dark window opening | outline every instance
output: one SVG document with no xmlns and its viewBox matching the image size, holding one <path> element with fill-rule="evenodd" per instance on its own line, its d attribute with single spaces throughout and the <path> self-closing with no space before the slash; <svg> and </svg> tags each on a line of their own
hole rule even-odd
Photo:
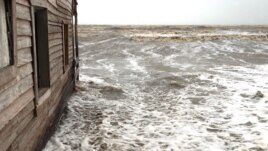
<svg viewBox="0 0 268 151">
<path fill-rule="evenodd" d="M 39 92 L 39 96 L 45 91 L 43 90 L 50 87 L 50 73 L 49 58 L 48 35 L 48 24 L 47 9 L 39 7 L 35 7 L 34 10 L 34 19 L 35 31 L 36 51 L 36 56 L 37 80 Z"/>
<path fill-rule="evenodd" d="M 68 64 L 69 66 L 69 37 L 68 39 L 69 35 L 69 28 L 68 24 L 64 24 L 63 27 L 63 36 L 64 40 L 63 38 L 64 45 L 63 43 L 64 47 L 64 53 L 63 51 L 64 57 L 64 63 L 65 69 Z"/>
</svg>

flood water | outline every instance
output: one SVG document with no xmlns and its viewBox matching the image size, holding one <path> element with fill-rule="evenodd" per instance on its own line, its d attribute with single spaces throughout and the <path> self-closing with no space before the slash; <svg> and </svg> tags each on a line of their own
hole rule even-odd
<svg viewBox="0 0 268 151">
<path fill-rule="evenodd" d="M 228 39 L 208 41 L 195 41 L 185 42 L 137 41 L 129 39 L 129 33 L 111 29 L 85 30 L 80 31 L 80 81 L 77 87 L 77 91 L 68 102 L 68 106 L 55 134 L 48 143 L 44 151 L 97 151 L 101 150 L 120 151 L 225 151 L 268 151 L 268 41 L 263 41 Z"/>
</svg>

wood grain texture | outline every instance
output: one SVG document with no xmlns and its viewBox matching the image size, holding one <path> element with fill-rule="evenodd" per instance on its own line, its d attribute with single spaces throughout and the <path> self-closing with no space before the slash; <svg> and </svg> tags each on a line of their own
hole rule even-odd
<svg viewBox="0 0 268 151">
<path fill-rule="evenodd" d="M 72 0 L 13 0 L 13 16 L 14 34 L 13 38 L 15 42 L 14 45 L 14 65 L 6 69 L 0 70 L 0 151 L 16 151 L 20 150 L 27 151 L 31 151 L 43 143 L 43 135 L 53 123 L 55 117 L 59 114 L 58 109 L 60 104 L 60 100 L 63 96 L 63 92 L 65 89 L 67 82 L 73 81 L 73 73 L 71 73 L 74 49 L 73 46 L 73 15 Z M 32 8 L 35 6 L 44 7 L 47 9 L 48 37 L 48 46 L 49 72 L 51 87 L 40 97 L 41 103 L 36 103 L 37 96 L 35 92 L 36 87 L 34 87 L 34 76 L 36 72 L 35 65 L 35 57 L 34 52 L 36 47 L 34 25 L 35 25 Z M 63 71 L 64 64 L 63 59 L 64 58 L 63 53 L 63 24 L 68 24 L 68 45 L 66 50 L 68 51 L 69 66 L 65 73 Z"/>
<path fill-rule="evenodd" d="M 17 54 L 18 56 L 18 61 L 17 65 L 20 66 L 24 65 L 28 63 L 31 63 L 33 59 L 31 51 L 31 47 L 27 47 L 29 48 L 24 48 L 20 50 L 19 49 Z"/>
<path fill-rule="evenodd" d="M 23 79 L 22 79 L 15 85 L 7 89 L 3 92 L 1 93 L 0 98 L 0 111 L 1 111 L 6 108 L 13 102 L 15 101 L 15 99 L 19 97 L 19 96 L 30 88 L 33 87 L 33 79 L 32 75 L 30 75 Z"/>
<path fill-rule="evenodd" d="M 24 48 L 28 48 L 32 46 L 32 40 L 31 36 L 18 36 L 17 39 L 17 49 L 19 50 Z"/>
<path fill-rule="evenodd" d="M 29 6 L 24 6 L 26 5 L 20 4 L 18 3 L 16 6 L 17 18 L 22 20 L 31 21 L 30 8 Z M 29 29 L 31 29 L 30 27 Z"/>
<path fill-rule="evenodd" d="M 30 21 L 22 20 L 17 20 L 17 35 L 20 36 L 32 36 L 31 23 Z"/>
<path fill-rule="evenodd" d="M 8 149 L 10 145 L 18 136 L 31 120 L 33 119 L 34 115 L 32 111 L 34 107 L 34 106 L 33 102 L 29 102 L 27 106 L 23 108 L 21 112 L 14 117 L 9 123 L 0 133 L 0 142 L 1 150 L 5 151 L 6 150 Z M 11 132 L 13 133 L 10 133 Z"/>
<path fill-rule="evenodd" d="M 28 0 L 16 0 L 16 3 L 26 6 L 30 7 L 30 1 Z"/>
</svg>

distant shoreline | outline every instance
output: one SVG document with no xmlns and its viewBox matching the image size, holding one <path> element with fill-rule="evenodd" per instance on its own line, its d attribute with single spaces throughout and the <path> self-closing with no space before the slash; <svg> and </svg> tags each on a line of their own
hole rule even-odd
<svg viewBox="0 0 268 151">
<path fill-rule="evenodd" d="M 80 34 L 84 33 L 88 33 L 88 31 L 115 31 L 124 35 L 132 40 L 139 41 L 161 41 L 159 42 L 168 41 L 180 42 L 189 41 L 208 41 L 217 40 L 234 39 L 245 40 L 264 41 L 268 41 L 268 26 L 260 26 L 262 25 L 254 26 L 245 25 L 237 26 L 216 26 L 208 25 L 210 26 L 198 25 L 191 25 L 187 26 L 183 25 L 184 26 L 178 25 L 175 26 L 165 25 L 162 26 L 158 25 L 151 26 L 147 25 L 144 26 L 140 25 L 125 25 L 121 26 L 117 25 L 79 25 L 78 30 Z"/>
<path fill-rule="evenodd" d="M 131 28 L 148 27 L 166 27 L 175 28 L 173 27 L 178 28 L 178 27 L 181 28 L 190 28 L 188 27 L 195 28 L 204 28 L 204 27 L 208 28 L 219 27 L 236 28 L 238 27 L 241 28 L 241 27 L 246 28 L 258 27 L 263 28 L 268 28 L 268 25 L 114 25 L 110 24 L 112 25 L 96 24 L 80 24 L 77 26 L 83 27 L 83 26 L 100 27 L 126 27 Z"/>
</svg>

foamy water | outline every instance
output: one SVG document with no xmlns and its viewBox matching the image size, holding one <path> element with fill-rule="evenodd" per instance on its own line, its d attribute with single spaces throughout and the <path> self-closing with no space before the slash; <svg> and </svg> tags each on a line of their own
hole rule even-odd
<svg viewBox="0 0 268 151">
<path fill-rule="evenodd" d="M 201 42 L 201 41 L 177 43 L 173 42 L 134 42 L 118 34 L 118 38 L 114 37 L 105 39 L 101 38 L 94 44 L 90 41 L 81 48 L 81 81 L 78 85 L 77 91 L 68 103 L 66 113 L 62 119 L 57 131 L 46 146 L 45 151 L 69 151 L 73 150 L 92 151 L 96 150 L 137 151 L 156 151 L 160 150 L 175 151 L 255 151 L 268 150 L 268 42 L 261 42 L 234 40 L 224 40 Z"/>
</svg>

